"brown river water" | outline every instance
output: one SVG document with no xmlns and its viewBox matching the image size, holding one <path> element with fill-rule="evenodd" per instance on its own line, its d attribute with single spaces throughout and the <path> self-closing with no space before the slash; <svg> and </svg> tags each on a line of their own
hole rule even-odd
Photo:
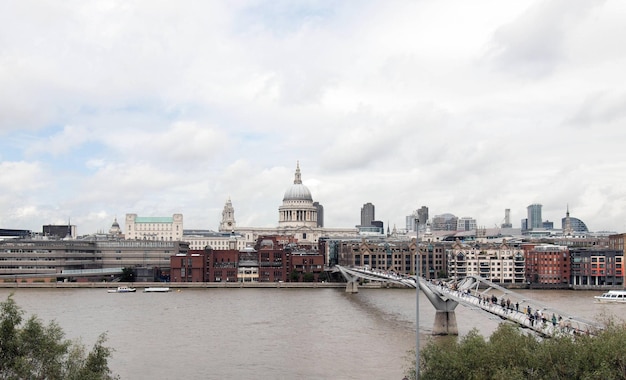
<svg viewBox="0 0 626 380">
<path fill-rule="evenodd" d="M 360 289 L 359 294 L 347 294 L 341 289 L 237 289 L 187 289 L 165 293 L 144 293 L 112 294 L 103 289 L 0 289 L 2 300 L 12 293 L 18 304 L 28 315 L 35 314 L 46 322 L 54 319 L 71 339 L 80 339 L 83 344 L 91 347 L 100 333 L 107 332 L 107 345 L 115 349 L 110 362 L 111 369 L 123 379 L 401 379 L 411 357 L 407 352 L 416 346 L 416 293 L 414 289 Z M 601 319 L 607 316 L 621 317 L 625 315 L 626 305 L 595 304 L 593 297 L 601 291 L 520 290 L 516 293 L 588 319 Z M 474 327 L 487 337 L 501 321 L 478 311 L 458 305 L 456 314 L 460 335 L 466 334 Z M 430 340 L 435 310 L 424 295 L 420 295 L 419 315 L 420 346 Z"/>
</svg>

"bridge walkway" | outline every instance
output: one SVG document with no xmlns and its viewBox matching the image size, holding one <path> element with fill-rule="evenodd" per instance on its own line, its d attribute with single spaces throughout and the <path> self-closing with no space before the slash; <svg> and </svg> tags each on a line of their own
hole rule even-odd
<svg viewBox="0 0 626 380">
<path fill-rule="evenodd" d="M 517 324 L 524 328 L 529 329 L 543 336 L 553 336 L 567 334 L 594 334 L 603 327 L 595 321 L 590 321 L 560 310 L 553 308 L 538 301 L 530 299 L 507 289 L 496 286 L 490 286 L 484 289 L 477 287 L 473 289 L 450 285 L 442 282 L 436 283 L 422 280 L 419 285 L 428 287 L 442 296 L 452 299 L 462 305 Z"/>
<path fill-rule="evenodd" d="M 459 304 L 517 324 L 533 331 L 542 336 L 554 336 L 562 334 L 593 334 L 604 326 L 596 322 L 584 319 L 567 312 L 559 310 L 482 278 L 475 276 L 469 276 L 457 281 L 429 281 L 420 277 L 420 288 L 433 304 L 436 309 L 453 313 L 455 306 Z M 415 276 L 407 276 L 391 272 L 359 267 L 352 267 L 348 268 L 337 266 L 338 270 L 350 281 L 361 279 L 391 283 L 413 288 L 416 287 Z"/>
</svg>

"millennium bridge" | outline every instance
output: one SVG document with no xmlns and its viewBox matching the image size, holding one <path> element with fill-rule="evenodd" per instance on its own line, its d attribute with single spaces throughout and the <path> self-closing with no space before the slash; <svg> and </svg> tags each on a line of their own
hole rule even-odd
<svg viewBox="0 0 626 380">
<path fill-rule="evenodd" d="M 435 308 L 436 312 L 432 335 L 458 335 L 458 329 L 454 310 L 458 304 L 514 323 L 545 337 L 567 334 L 594 334 L 604 327 L 597 322 L 581 318 L 565 311 L 558 310 L 542 303 L 512 291 L 478 276 L 468 276 L 458 281 L 446 281 L 419 279 L 419 288 Z M 363 280 L 380 282 L 413 288 L 417 287 L 416 277 L 403 275 L 391 272 L 360 267 L 353 267 L 335 266 L 336 270 L 340 272 L 347 281 L 346 293 L 358 293 L 358 282 Z"/>
</svg>

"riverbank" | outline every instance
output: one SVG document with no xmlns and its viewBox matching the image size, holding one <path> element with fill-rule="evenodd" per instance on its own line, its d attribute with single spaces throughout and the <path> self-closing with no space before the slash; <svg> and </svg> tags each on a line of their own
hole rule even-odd
<svg viewBox="0 0 626 380">
<path fill-rule="evenodd" d="M 315 288 L 345 288 L 347 283 L 329 282 L 248 282 L 244 283 L 238 282 L 192 282 L 184 283 L 178 282 L 174 283 L 162 282 L 21 282 L 0 282 L 0 289 L 5 288 L 18 288 L 49 289 L 64 288 L 68 289 L 75 288 L 99 288 L 104 289 L 111 288 L 115 288 L 119 286 L 128 286 L 136 288 L 140 290 L 144 288 L 153 287 L 168 287 L 172 289 L 186 289 L 193 288 L 197 289 L 206 288 L 260 288 L 264 289 L 281 288 L 302 288 L 306 289 Z M 581 285 L 557 288 L 548 286 L 544 287 L 538 287 L 525 285 L 523 286 L 506 286 L 507 289 L 516 290 L 530 289 L 535 290 L 594 290 L 598 291 L 605 290 L 623 289 L 623 287 L 609 286 L 583 286 Z M 359 288 L 371 289 L 388 288 L 397 288 L 399 286 L 377 282 L 358 284 Z"/>
<path fill-rule="evenodd" d="M 208 288 L 300 288 L 346 288 L 346 283 L 292 282 L 248 282 L 244 283 L 240 282 L 192 282 L 184 283 L 178 282 L 174 283 L 160 282 L 136 282 L 132 283 L 128 282 L 56 282 L 49 283 L 41 282 L 0 282 L 0 288 L 29 288 L 36 289 L 77 288 L 115 288 L 119 286 L 128 286 L 136 288 L 140 290 L 144 288 L 153 287 L 168 287 L 172 289 L 186 289 L 193 288 L 197 289 Z M 380 283 L 371 283 L 367 284 L 359 285 L 360 288 L 381 288 L 386 286 Z"/>
</svg>

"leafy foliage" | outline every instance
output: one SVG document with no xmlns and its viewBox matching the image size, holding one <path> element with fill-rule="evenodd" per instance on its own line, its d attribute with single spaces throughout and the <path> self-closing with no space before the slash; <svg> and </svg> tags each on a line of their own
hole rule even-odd
<svg viewBox="0 0 626 380">
<path fill-rule="evenodd" d="M 300 273 L 298 271 L 294 270 L 290 273 L 290 282 L 299 282 L 300 277 Z"/>
<path fill-rule="evenodd" d="M 23 313 L 10 294 L 6 301 L 0 303 L 0 379 L 42 379 L 55 380 L 59 379 L 80 380 L 100 380 L 117 379 L 108 368 L 108 359 L 113 351 L 104 345 L 106 338 L 105 334 L 100 335 L 90 352 L 86 354 L 85 347 L 78 343 L 64 339 L 64 333 L 58 324 L 51 322 L 46 326 L 35 316 L 31 316 L 22 326 L 23 318 Z"/>
<path fill-rule="evenodd" d="M 120 281 L 125 282 L 134 282 L 135 280 L 135 272 L 133 268 L 125 267 L 123 269 L 122 267 L 122 272 L 120 277 Z"/>
<path fill-rule="evenodd" d="M 523 380 L 566 379 L 626 379 L 626 325 L 617 324 L 610 321 L 605 329 L 601 331 L 595 336 L 584 335 L 572 336 L 566 335 L 545 339 L 526 333 L 514 325 L 502 323 L 487 340 L 473 330 L 463 338 L 447 337 L 441 340 L 429 342 L 420 353 L 420 378 L 431 380 L 470 379 L 518 379 Z M 407 376 L 415 380 L 415 367 L 407 369 Z"/>
</svg>

